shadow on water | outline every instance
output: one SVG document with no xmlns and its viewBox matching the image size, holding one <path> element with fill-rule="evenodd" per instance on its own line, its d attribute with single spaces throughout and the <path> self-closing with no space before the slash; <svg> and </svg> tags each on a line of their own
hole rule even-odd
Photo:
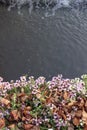
<svg viewBox="0 0 87 130">
<path fill-rule="evenodd" d="M 0 76 L 2 76 L 7 80 L 15 79 L 19 78 L 20 75 L 27 74 L 30 76 L 32 75 L 36 77 L 40 76 L 44 76 L 48 79 L 49 79 L 53 76 L 59 74 L 63 74 L 64 76 L 65 77 L 70 78 L 77 77 L 84 73 L 87 73 L 87 57 L 86 59 L 87 53 L 87 10 L 79 11 L 74 9 L 74 10 L 65 9 L 63 8 L 56 11 L 55 16 L 49 17 L 43 17 L 47 10 L 41 9 L 37 10 L 37 8 L 34 12 L 33 10 L 31 16 L 28 12 L 26 8 L 21 9 L 21 14 L 19 15 L 16 9 L 14 9 L 9 12 L 6 7 L 0 7 Z"/>
</svg>

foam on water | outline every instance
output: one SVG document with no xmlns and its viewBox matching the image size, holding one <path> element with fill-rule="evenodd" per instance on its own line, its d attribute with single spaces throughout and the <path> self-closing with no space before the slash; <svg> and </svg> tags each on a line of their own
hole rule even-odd
<svg viewBox="0 0 87 130">
<path fill-rule="evenodd" d="M 9 10 L 12 8 L 17 7 L 19 9 L 23 7 L 21 6 L 28 5 L 29 7 L 29 11 L 31 14 L 31 10 L 32 11 L 34 7 L 40 7 L 45 6 L 46 8 L 50 7 L 54 7 L 53 8 L 54 13 L 58 8 L 64 8 L 62 7 L 67 8 L 73 8 L 79 6 L 83 6 L 85 4 L 86 5 L 87 4 L 87 0 L 9 0 L 9 3 L 10 5 L 8 9 Z"/>
<path fill-rule="evenodd" d="M 0 0 L 1 1 L 5 3 L 5 1 L 8 3 L 9 3 L 9 7 L 8 10 L 10 10 L 15 7 L 16 7 L 20 10 L 24 5 L 28 5 L 29 9 L 29 12 L 30 14 L 33 9 L 34 8 L 41 7 L 45 6 L 44 7 L 48 9 L 51 8 L 52 8 L 52 12 L 55 13 L 56 10 L 60 8 L 74 8 L 83 7 L 85 5 L 86 8 L 87 4 L 87 0 L 4 0 Z"/>
</svg>

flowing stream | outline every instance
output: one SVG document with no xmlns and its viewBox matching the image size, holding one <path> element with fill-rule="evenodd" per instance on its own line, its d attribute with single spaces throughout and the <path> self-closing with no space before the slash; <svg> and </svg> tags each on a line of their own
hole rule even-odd
<svg viewBox="0 0 87 130">
<path fill-rule="evenodd" d="M 20 11 L 16 8 L 15 7 L 10 10 L 12 11 L 8 11 L 8 7 L 0 5 L 0 76 L 4 77 L 5 80 L 18 79 L 20 75 L 27 74 L 30 76 L 32 75 L 36 77 L 40 76 L 44 76 L 48 79 L 49 79 L 53 76 L 59 74 L 63 74 L 63 76 L 69 78 L 78 77 L 82 74 L 87 73 L 87 8 L 86 1 L 84 1 L 78 0 L 77 4 L 72 4 L 74 8 L 71 8 L 70 4 L 65 2 L 69 0 L 61 0 L 66 3 L 60 4 L 64 6 L 60 8 L 59 9 L 58 5 L 53 7 L 54 8 L 49 9 L 45 8 L 33 9 L 29 15 L 28 7 L 24 6 Z M 66 4 L 69 8 L 65 7 Z"/>
</svg>

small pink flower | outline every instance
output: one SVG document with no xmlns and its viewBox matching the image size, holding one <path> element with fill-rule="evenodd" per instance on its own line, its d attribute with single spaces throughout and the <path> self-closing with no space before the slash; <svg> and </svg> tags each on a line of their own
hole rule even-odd
<svg viewBox="0 0 87 130">
<path fill-rule="evenodd" d="M 4 81 L 3 80 L 2 76 L 1 78 L 0 76 L 0 82 Z"/>
<path fill-rule="evenodd" d="M 26 76 L 21 76 L 20 79 L 22 82 L 26 81 Z"/>
</svg>

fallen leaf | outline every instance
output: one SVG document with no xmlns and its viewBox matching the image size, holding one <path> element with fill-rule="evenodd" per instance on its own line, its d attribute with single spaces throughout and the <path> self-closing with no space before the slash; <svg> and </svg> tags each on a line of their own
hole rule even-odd
<svg viewBox="0 0 87 130">
<path fill-rule="evenodd" d="M 24 130 L 29 130 L 34 127 L 33 126 L 32 124 L 24 124 L 23 126 Z"/>
<path fill-rule="evenodd" d="M 85 99 L 81 99 L 78 103 L 77 101 L 77 105 L 79 108 L 83 108 L 85 103 L 84 100 Z"/>
<path fill-rule="evenodd" d="M 15 129 L 16 125 L 14 124 L 12 124 L 7 127 L 10 129 Z"/>
<path fill-rule="evenodd" d="M 84 106 L 85 106 L 85 110 L 87 113 L 87 99 Z"/>
<path fill-rule="evenodd" d="M 65 114 L 62 114 L 62 117 L 65 121 L 67 118 Z"/>
<path fill-rule="evenodd" d="M 24 109 L 23 112 L 24 117 L 28 118 L 29 119 L 33 118 L 32 117 L 30 114 L 29 110 Z"/>
<path fill-rule="evenodd" d="M 27 118 L 23 116 L 22 119 L 22 121 L 25 121 L 26 119 Z"/>
<path fill-rule="evenodd" d="M 76 127 L 77 126 L 80 124 L 80 119 L 79 119 L 76 117 L 74 117 L 73 119 L 73 123 Z"/>
<path fill-rule="evenodd" d="M 82 116 L 82 110 L 77 110 L 75 114 L 76 117 L 81 118 Z"/>
<path fill-rule="evenodd" d="M 58 115 L 60 115 L 65 121 L 67 119 L 65 113 L 64 115 L 64 111 L 60 110 L 58 111 Z"/>
<path fill-rule="evenodd" d="M 10 101 L 4 98 L 1 98 L 0 101 L 1 103 L 7 106 L 10 105 Z"/>
<path fill-rule="evenodd" d="M 87 130 L 87 125 L 84 125 L 84 126 L 83 130 Z"/>
<path fill-rule="evenodd" d="M 83 122 L 87 125 L 87 112 L 83 110 L 82 114 L 82 118 Z"/>
<path fill-rule="evenodd" d="M 3 85 L 0 85 L 0 90 L 2 91 L 4 87 Z"/>
<path fill-rule="evenodd" d="M 23 92 L 21 93 L 19 93 L 18 96 L 20 98 L 21 102 L 23 102 L 27 100 L 28 98 L 28 96 Z"/>
<path fill-rule="evenodd" d="M 27 106 L 29 107 L 25 107 L 25 111 L 26 110 L 30 111 L 32 109 L 31 106 Z"/>
<path fill-rule="evenodd" d="M 20 93 L 16 96 L 20 97 L 25 96 L 25 93 Z"/>
<path fill-rule="evenodd" d="M 4 118 L 0 118 L 0 128 L 1 130 L 4 126 L 5 128 L 5 119 Z"/>
<path fill-rule="evenodd" d="M 46 100 L 46 104 L 48 104 L 52 103 L 53 99 L 52 97 L 48 97 Z"/>
<path fill-rule="evenodd" d="M 10 114 L 12 118 L 12 120 L 13 120 L 17 121 L 19 117 L 19 113 L 18 110 L 12 110 Z"/>
<path fill-rule="evenodd" d="M 74 130 L 74 127 L 73 126 L 69 126 L 68 129 L 69 130 Z"/>
<path fill-rule="evenodd" d="M 64 100 L 70 99 L 69 98 L 69 93 L 65 91 L 63 95 Z"/>
<path fill-rule="evenodd" d="M 41 98 L 41 94 L 39 93 L 37 93 L 36 96 L 39 100 Z"/>
<path fill-rule="evenodd" d="M 22 97 L 21 98 L 21 102 L 25 102 L 28 98 L 28 96 L 26 95 Z"/>
<path fill-rule="evenodd" d="M 40 130 L 40 127 L 39 126 L 35 126 L 32 128 L 28 130 Z"/>
<path fill-rule="evenodd" d="M 71 107 L 76 104 L 76 101 L 72 100 L 70 100 L 72 101 L 68 103 L 68 106 Z"/>
</svg>

